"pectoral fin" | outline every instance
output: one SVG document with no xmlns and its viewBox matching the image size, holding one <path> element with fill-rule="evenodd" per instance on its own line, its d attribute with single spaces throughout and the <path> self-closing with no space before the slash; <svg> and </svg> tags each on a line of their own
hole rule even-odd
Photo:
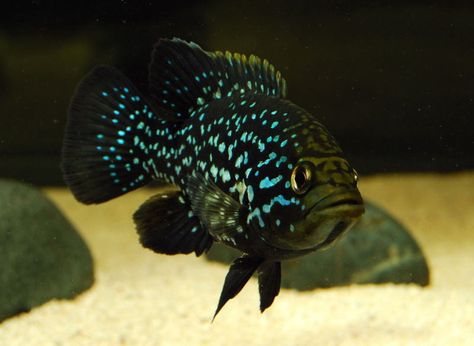
<svg viewBox="0 0 474 346">
<path fill-rule="evenodd" d="M 242 289 L 256 270 L 263 262 L 264 260 L 260 258 L 243 255 L 242 257 L 238 258 L 232 263 L 228 273 L 226 277 L 217 308 L 214 315 L 213 320 L 222 308 L 227 302 L 229 300 L 235 297 Z"/>
<path fill-rule="evenodd" d="M 192 209 L 198 216 L 201 222 L 210 234 L 217 238 L 224 233 L 232 233 L 235 231 L 242 231 L 241 221 L 244 211 L 241 204 L 228 194 L 222 191 L 215 183 L 196 173 L 188 177 L 187 191 L 189 195 Z"/>
</svg>

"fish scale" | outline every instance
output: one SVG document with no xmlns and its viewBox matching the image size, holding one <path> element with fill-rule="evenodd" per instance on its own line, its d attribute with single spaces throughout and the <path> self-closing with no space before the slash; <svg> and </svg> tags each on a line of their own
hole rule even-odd
<svg viewBox="0 0 474 346">
<path fill-rule="evenodd" d="M 149 68 L 149 96 L 142 95 L 126 77 L 114 68 L 101 66 L 89 73 L 79 85 L 71 103 L 63 147 L 62 166 L 65 180 L 77 200 L 87 204 L 104 202 L 142 186 L 153 180 L 169 186 L 170 191 L 150 198 L 133 214 L 141 245 L 156 252 L 172 255 L 194 253 L 198 256 L 208 250 L 214 242 L 221 242 L 239 250 L 244 254 L 233 262 L 226 277 L 214 318 L 229 299 L 239 293 L 254 272 L 258 273 L 261 312 L 269 307 L 280 290 L 280 261 L 301 256 L 328 246 L 352 225 L 363 212 L 363 202 L 357 187 L 357 175 L 326 128 L 309 113 L 286 99 L 287 92 L 286 81 L 266 59 L 229 52 L 206 52 L 194 43 L 174 39 L 162 40 L 155 46 Z"/>
</svg>

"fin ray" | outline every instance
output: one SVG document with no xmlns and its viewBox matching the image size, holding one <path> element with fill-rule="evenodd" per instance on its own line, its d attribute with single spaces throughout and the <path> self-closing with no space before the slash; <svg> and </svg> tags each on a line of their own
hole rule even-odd
<svg viewBox="0 0 474 346">
<path fill-rule="evenodd" d="M 202 227 L 199 222 L 199 219 L 190 212 L 189 204 L 184 200 L 181 191 L 171 191 L 165 193 L 156 195 L 152 197 L 140 206 L 138 210 L 134 213 L 133 217 L 140 239 L 141 245 L 158 253 L 173 255 L 174 254 L 188 254 L 192 252 L 199 256 L 210 248 L 213 242 L 212 238 Z"/>
<path fill-rule="evenodd" d="M 260 299 L 260 311 L 263 313 L 273 302 L 276 296 L 279 294 L 281 282 L 281 262 L 271 262 L 263 264 L 258 271 L 258 276 Z"/>
<path fill-rule="evenodd" d="M 71 102 L 62 153 L 62 169 L 65 181 L 77 199 L 86 204 L 103 202 L 145 185 L 153 178 L 158 178 L 158 170 L 151 155 L 151 149 L 166 139 L 156 136 L 155 130 L 160 126 L 166 127 L 164 120 L 158 119 L 156 113 L 142 95 L 124 75 L 114 68 L 106 66 L 99 66 L 94 69 L 81 81 Z"/>
<path fill-rule="evenodd" d="M 226 52 L 206 52 L 197 44 L 175 38 L 171 40 L 163 39 L 156 44 L 152 54 L 152 58 L 149 68 L 149 82 L 152 95 L 159 106 L 176 115 L 176 119 L 183 119 L 189 116 L 190 111 L 213 99 L 228 96 L 234 93 L 259 93 L 282 98 L 286 97 L 286 81 L 281 75 L 267 60 L 263 60 L 253 55 L 248 58 L 242 54 Z"/>
<path fill-rule="evenodd" d="M 259 266 L 264 260 L 260 258 L 244 255 L 236 259 L 231 265 L 228 273 L 226 277 L 217 308 L 214 315 L 213 320 L 228 301 L 236 296 L 242 289 Z"/>
<path fill-rule="evenodd" d="M 241 226 L 240 222 L 242 218 L 241 214 L 243 211 L 241 204 L 228 194 L 224 192 L 210 180 L 206 180 L 202 175 L 196 173 L 188 177 L 188 183 L 186 189 L 190 197 L 192 210 L 198 215 L 202 223 L 211 234 L 217 238 L 225 232 L 231 232 L 237 230 L 241 230 Z"/>
</svg>

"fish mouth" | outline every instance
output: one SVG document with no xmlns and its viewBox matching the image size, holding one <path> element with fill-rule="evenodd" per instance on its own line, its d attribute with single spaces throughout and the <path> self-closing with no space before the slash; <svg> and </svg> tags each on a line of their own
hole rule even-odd
<svg viewBox="0 0 474 346">
<path fill-rule="evenodd" d="M 343 216 L 356 218 L 362 215 L 365 210 L 363 200 L 358 190 L 354 189 L 349 191 L 336 191 L 316 201 L 313 205 L 305 214 L 304 218 L 306 219 L 312 215 L 325 216 L 329 217 L 334 216 Z"/>
<path fill-rule="evenodd" d="M 324 249 L 330 246 L 335 243 L 336 240 L 340 239 L 340 236 L 348 230 L 355 224 L 355 220 L 345 220 L 337 223 L 333 230 L 329 233 L 325 239 L 314 248 L 313 247 L 313 251 L 319 249 Z"/>
<path fill-rule="evenodd" d="M 314 251 L 327 248 L 333 244 L 348 230 L 356 223 L 365 210 L 363 200 L 357 188 L 347 187 L 336 187 L 327 185 L 321 186 L 308 192 L 304 198 L 303 205 L 308 206 L 300 221 L 294 224 L 294 229 L 280 230 L 262 235 L 262 239 L 273 247 L 285 251 L 287 258 L 295 258 Z"/>
</svg>

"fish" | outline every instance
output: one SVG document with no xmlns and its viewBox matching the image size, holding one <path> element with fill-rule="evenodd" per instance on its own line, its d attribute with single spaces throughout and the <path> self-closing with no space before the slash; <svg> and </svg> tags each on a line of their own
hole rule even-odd
<svg viewBox="0 0 474 346">
<path fill-rule="evenodd" d="M 261 313 L 270 307 L 280 291 L 281 275 L 281 262 L 324 249 L 336 242 L 364 214 L 364 203 L 357 186 L 358 174 L 345 157 L 339 145 L 323 124 L 307 111 L 287 99 L 287 83 L 279 71 L 265 59 L 227 51 L 205 51 L 196 43 L 174 38 L 160 40 L 154 45 L 149 66 L 149 90 L 145 95 L 123 74 L 114 67 L 103 65 L 95 67 L 78 85 L 70 103 L 62 150 L 61 166 L 65 182 L 77 200 L 85 204 L 102 203 L 154 182 L 171 188 L 150 198 L 139 207 L 133 216 L 140 243 L 156 253 L 172 255 L 194 253 L 199 256 L 208 251 L 215 241 L 241 251 L 242 256 L 233 261 L 226 276 L 213 320 L 227 302 L 238 294 L 255 273 L 258 280 Z"/>
</svg>

